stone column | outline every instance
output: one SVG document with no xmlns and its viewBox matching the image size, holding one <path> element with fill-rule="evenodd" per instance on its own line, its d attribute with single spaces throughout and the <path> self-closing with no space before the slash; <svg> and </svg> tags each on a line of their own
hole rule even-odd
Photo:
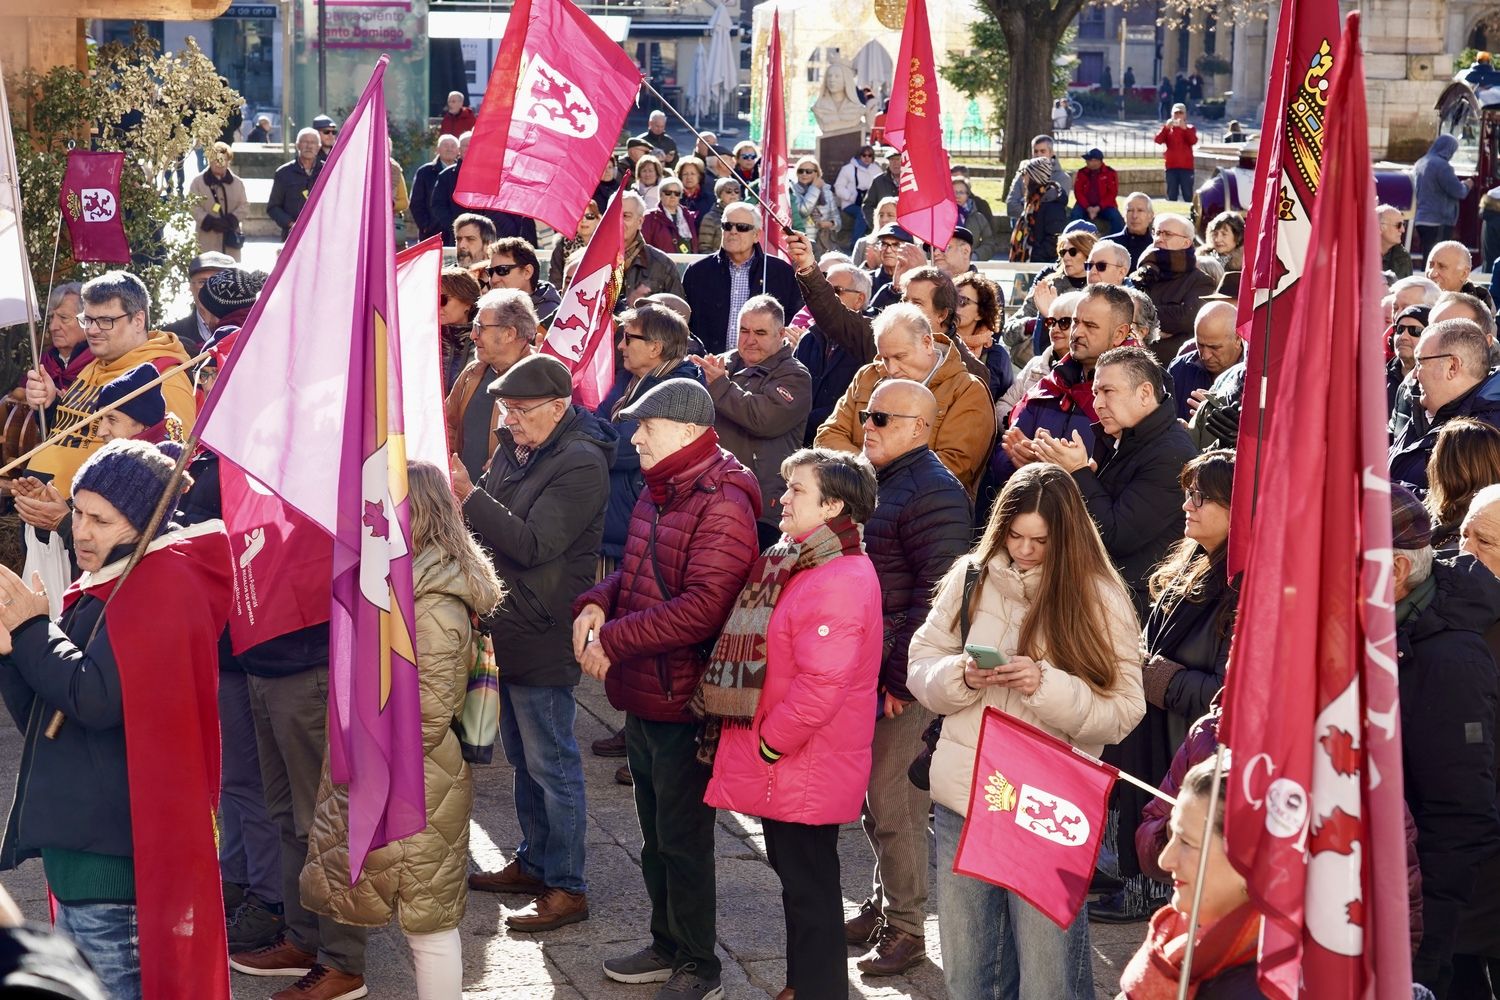
<svg viewBox="0 0 1500 1000">
<path fill-rule="evenodd" d="M 1168 78 L 1174 78 L 1178 71 L 1181 54 L 1180 39 L 1180 29 L 1176 27 L 1163 27 L 1163 49 L 1162 75 Z M 1154 85 L 1160 85 L 1160 79 L 1153 81 Z"/>
<path fill-rule="evenodd" d="M 1189 22 L 1188 35 L 1187 67 L 1186 73 L 1189 77 L 1198 72 L 1197 66 L 1198 60 L 1205 54 L 1206 14 L 1200 9 L 1196 9 L 1193 13 Z"/>
</svg>

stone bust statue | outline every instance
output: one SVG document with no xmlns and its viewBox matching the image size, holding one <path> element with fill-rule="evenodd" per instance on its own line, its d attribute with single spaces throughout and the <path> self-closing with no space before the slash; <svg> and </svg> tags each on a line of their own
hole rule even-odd
<svg viewBox="0 0 1500 1000">
<path fill-rule="evenodd" d="M 866 124 L 867 110 L 860 101 L 856 88 L 856 77 L 853 68 L 844 60 L 836 58 L 829 62 L 824 74 L 822 89 L 811 110 L 822 135 L 826 135 L 863 130 Z"/>
</svg>

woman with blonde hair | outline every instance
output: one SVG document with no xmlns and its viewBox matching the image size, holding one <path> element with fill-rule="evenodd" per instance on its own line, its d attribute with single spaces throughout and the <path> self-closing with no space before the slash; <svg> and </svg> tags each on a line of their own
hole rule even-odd
<svg viewBox="0 0 1500 1000">
<path fill-rule="evenodd" d="M 795 174 L 790 184 L 791 223 L 793 227 L 806 234 L 817 255 L 841 249 L 836 239 L 842 214 L 838 207 L 832 185 L 824 182 L 820 164 L 812 156 L 803 156 L 795 163 Z"/>
<path fill-rule="evenodd" d="M 1500 482 L 1500 430 L 1489 424 L 1469 417 L 1457 417 L 1446 422 L 1439 431 L 1427 467 L 1429 491 L 1425 502 L 1433 522 L 1432 544 L 1434 548 L 1456 549 L 1460 541 L 1459 530 L 1474 495 L 1487 486 Z"/>
<path fill-rule="evenodd" d="M 660 204 L 660 186 L 669 173 L 655 156 L 646 153 L 634 165 L 634 176 L 631 188 L 645 200 L 647 212 L 654 211 Z"/>
<path fill-rule="evenodd" d="M 416 650 L 420 688 L 427 826 L 418 833 L 369 852 L 358 880 L 350 884 L 347 786 L 333 786 L 325 763 L 309 838 L 308 861 L 299 878 L 302 900 L 307 909 L 353 926 L 382 927 L 395 913 L 413 954 L 418 1000 L 460 1000 L 463 969 L 458 927 L 465 913 L 468 836 L 473 800 L 472 777 L 452 724 L 462 711 L 478 636 L 474 621 L 492 611 L 505 595 L 488 556 L 465 526 L 443 470 L 428 462 L 411 462 L 408 471 Z"/>
<path fill-rule="evenodd" d="M 947 990 L 954 997 L 999 996 L 1001 982 L 1022 996 L 1078 1000 L 1094 997 L 1087 920 L 1083 913 L 1064 931 L 1019 895 L 952 871 L 967 808 L 983 714 L 990 706 L 1044 730 L 1094 756 L 1129 733 L 1143 715 L 1138 623 L 1129 590 L 1112 564 L 1072 477 L 1053 464 L 1033 463 L 1015 472 L 999 495 L 978 548 L 957 562 L 940 585 L 929 614 L 911 641 L 908 686 L 919 703 L 945 717 L 930 772 L 937 851 L 938 909 Z M 997 649 L 1001 665 L 984 668 L 965 650 L 966 643 Z"/>
<path fill-rule="evenodd" d="M 208 152 L 208 167 L 190 181 L 188 193 L 193 200 L 191 210 L 196 226 L 197 243 L 200 252 L 222 251 L 237 261 L 241 259 L 241 248 L 244 242 L 240 227 L 249 207 L 247 192 L 243 181 L 230 170 L 234 153 L 228 144 L 216 141 Z"/>
</svg>

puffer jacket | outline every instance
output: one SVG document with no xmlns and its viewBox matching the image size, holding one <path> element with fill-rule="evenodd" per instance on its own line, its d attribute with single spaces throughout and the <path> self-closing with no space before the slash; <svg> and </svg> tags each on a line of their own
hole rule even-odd
<svg viewBox="0 0 1500 1000">
<path fill-rule="evenodd" d="M 603 609 L 606 619 L 597 637 L 612 665 L 606 677 L 606 693 L 612 706 L 648 721 L 691 722 L 694 718 L 687 704 L 706 667 L 706 653 L 699 647 L 717 637 L 758 553 L 757 520 L 760 514 L 760 487 L 752 474 L 729 452 L 718 449 L 672 478 L 668 500 L 658 508 L 647 489 L 636 503 L 620 568 L 574 601 L 574 617 L 590 603 Z"/>
<path fill-rule="evenodd" d="M 1086 405 L 1079 405 L 1076 397 L 1052 392 L 1042 381 L 1049 374 L 1055 374 L 1058 380 L 1070 386 L 1092 382 L 1093 372 L 1084 372 L 1080 363 L 1066 355 L 1040 377 L 1022 400 L 1010 411 L 1009 426 L 1020 428 L 1028 438 L 1035 438 L 1038 429 L 1044 428 L 1055 437 L 1068 441 L 1076 430 L 1085 444 L 1093 449 L 1096 433 L 1091 398 Z M 997 486 L 1002 486 L 1017 469 L 1004 448 L 997 445 L 989 457 L 990 474 Z"/>
<path fill-rule="evenodd" d="M 1457 417 L 1469 417 L 1500 428 L 1500 395 L 1493 392 L 1500 382 L 1495 371 L 1489 377 L 1462 396 L 1447 403 L 1430 419 L 1419 400 L 1408 398 L 1408 406 L 1404 409 L 1399 406 L 1392 419 L 1392 441 L 1388 459 L 1391 480 L 1408 486 L 1421 498 L 1425 498 L 1429 485 L 1427 467 L 1439 432 L 1444 424 Z"/>
<path fill-rule="evenodd" d="M 457 562 L 433 546 L 416 552 L 413 562 L 416 646 L 418 654 L 427 826 L 415 835 L 370 851 L 359 879 L 351 887 L 348 852 L 348 786 L 332 784 L 325 760 L 308 841 L 308 857 L 299 879 L 302 902 L 309 910 L 354 926 L 385 926 L 395 909 L 403 932 L 432 933 L 457 927 L 465 914 L 467 855 L 473 792 L 471 773 L 452 725 L 463 706 L 477 638 L 469 620 L 474 600 Z"/>
<path fill-rule="evenodd" d="M 1469 192 L 1454 170 L 1451 160 L 1459 145 L 1458 139 L 1450 134 L 1443 134 L 1436 137 L 1426 154 L 1418 160 L 1413 169 L 1415 205 L 1414 225 L 1449 226 L 1457 223 L 1460 205 Z"/>
<path fill-rule="evenodd" d="M 1221 695 L 1216 695 L 1207 713 L 1193 724 L 1184 743 L 1176 751 L 1168 771 L 1158 787 L 1173 799 L 1178 795 L 1187 772 L 1195 765 L 1213 756 L 1219 746 L 1218 731 L 1221 715 Z M 1171 884 L 1171 876 L 1159 867 L 1159 857 L 1171 836 L 1169 826 L 1172 806 L 1156 796 L 1148 796 L 1135 830 L 1135 847 L 1142 872 L 1156 881 Z M 1417 849 L 1417 828 L 1409 809 L 1404 809 L 1404 822 L 1406 835 L 1410 942 L 1414 954 L 1424 935 L 1422 895 L 1422 878 Z"/>
<path fill-rule="evenodd" d="M 881 625 L 873 594 L 878 585 L 873 565 L 866 555 L 847 555 L 794 575 L 778 598 L 766 632 L 767 670 L 756 713 L 750 726 L 724 726 L 704 802 L 711 806 L 784 822 L 818 825 L 849 823 L 859 817 L 869 779 L 877 704 L 876 684 L 881 652 Z M 760 739 L 784 756 L 772 766 L 758 752 Z"/>
<path fill-rule="evenodd" d="M 663 381 L 672 378 L 690 378 L 702 383 L 702 371 L 690 361 L 684 359 L 674 363 L 667 363 L 637 380 L 629 372 L 620 370 L 610 393 L 601 403 L 596 412 L 602 419 L 610 419 L 617 432 L 618 438 L 609 476 L 609 495 L 605 519 L 601 551 L 604 556 L 618 560 L 624 553 L 632 513 L 644 487 L 638 452 L 631 440 L 639 422 L 615 415 Z"/>
<path fill-rule="evenodd" d="M 508 428 L 501 431 L 501 440 L 481 485 L 464 500 L 463 513 L 471 528 L 491 552 L 496 571 L 509 589 L 508 601 L 486 622 L 493 640 L 502 681 L 530 686 L 573 686 L 579 682 L 581 671 L 571 649 L 571 599 L 594 582 L 603 530 L 609 467 L 616 445 L 615 428 L 580 406 L 572 405 L 547 440 L 537 447 L 523 466 L 517 461 L 514 441 Z"/>
<path fill-rule="evenodd" d="M 811 376 L 805 366 L 795 358 L 791 344 L 786 344 L 760 364 L 747 364 L 735 350 L 727 358 L 727 376 L 709 382 L 707 388 L 714 401 L 717 417 L 715 427 L 723 447 L 735 455 L 758 479 L 762 493 L 761 521 L 774 525 L 780 522 L 777 501 L 786 487 L 779 468 L 784 460 L 801 446 L 812 401 Z"/>
<path fill-rule="evenodd" d="M 875 510 L 865 528 L 865 545 L 879 577 L 885 639 L 880 676 L 881 689 L 905 701 L 913 700 L 907 685 L 907 659 L 911 638 L 926 617 L 936 589 L 955 561 L 967 552 L 971 543 L 972 507 L 962 487 L 928 447 L 922 445 L 877 470 L 877 498 Z"/>
<path fill-rule="evenodd" d="M 988 388 L 985 381 L 969 372 L 961 355 L 947 336 L 935 333 L 934 340 L 943 357 L 926 384 L 937 399 L 938 415 L 930 436 L 930 445 L 941 461 L 959 480 L 973 497 L 995 438 L 995 420 Z M 864 433 L 857 414 L 866 409 L 876 386 L 887 377 L 883 365 L 877 361 L 863 366 L 815 437 L 815 445 L 853 453 L 861 452 Z"/>
<path fill-rule="evenodd" d="M 1500 816 L 1496 810 L 1495 763 L 1495 728 L 1500 707 L 1500 676 L 1483 634 L 1500 619 L 1500 581 L 1470 554 L 1434 561 L 1430 577 L 1397 604 L 1396 617 L 1405 797 L 1417 824 L 1423 883 L 1424 939 L 1413 964 L 1413 979 L 1434 988 L 1451 978 L 1453 953 L 1461 917 L 1483 863 L 1500 851 Z"/>
<path fill-rule="evenodd" d="M 978 740 L 985 708 L 990 706 L 1048 732 L 1094 756 L 1129 733 L 1144 715 L 1138 627 L 1128 595 L 1109 581 L 1098 581 L 1093 590 L 1106 612 L 1110 643 L 1116 659 L 1117 679 L 1110 692 L 1096 692 L 1081 679 L 1042 658 L 1038 661 L 1042 674 L 1041 685 L 1030 697 L 1000 685 L 977 691 L 964 684 L 965 655 L 958 621 L 966 563 L 960 563 L 944 580 L 925 622 L 918 629 L 911 643 L 908 683 L 918 702 L 945 717 L 930 773 L 932 800 L 966 816 Z M 1040 585 L 1042 569 L 1018 570 L 1003 550 L 989 560 L 977 584 L 978 597 L 967 641 L 993 646 L 1009 656 L 1016 654 L 1022 623 Z"/>
<path fill-rule="evenodd" d="M 1162 336 L 1192 336 L 1196 318 L 1205 297 L 1216 293 L 1217 283 L 1196 266 L 1196 256 L 1192 250 L 1182 251 L 1148 250 L 1141 254 L 1136 269 L 1129 276 L 1130 283 L 1148 295 L 1157 309 L 1158 323 Z"/>
</svg>

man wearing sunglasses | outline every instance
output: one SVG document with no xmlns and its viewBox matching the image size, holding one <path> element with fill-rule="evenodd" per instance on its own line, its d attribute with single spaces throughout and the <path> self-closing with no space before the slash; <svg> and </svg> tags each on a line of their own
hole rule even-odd
<svg viewBox="0 0 1500 1000">
<path fill-rule="evenodd" d="M 1107 240 L 1096 243 L 1090 252 L 1086 265 L 1086 285 L 1099 284 L 1124 285 L 1130 268 L 1131 258 L 1129 250 L 1121 244 Z"/>
<path fill-rule="evenodd" d="M 541 329 L 549 325 L 561 302 L 560 292 L 550 282 L 539 281 L 539 261 L 534 247 L 523 239 L 516 237 L 504 237 L 486 247 L 490 262 L 487 272 L 490 289 L 509 288 L 524 291 L 529 295 Z"/>
<path fill-rule="evenodd" d="M 320 161 L 326 160 L 336 141 L 338 130 L 338 125 L 333 119 L 325 114 L 320 114 L 313 119 L 311 127 L 318 133 L 320 141 L 320 149 L 318 155 Z"/>
<path fill-rule="evenodd" d="M 1413 271 L 1411 256 L 1405 245 L 1408 226 L 1401 210 L 1391 205 L 1381 205 L 1376 209 L 1378 219 L 1382 270 L 1393 274 L 1396 280 L 1408 277 Z"/>
<path fill-rule="evenodd" d="M 722 246 L 717 252 L 689 266 L 682 278 L 683 295 L 692 310 L 690 325 L 693 333 L 710 353 L 724 354 L 737 346 L 740 310 L 746 301 L 761 294 L 769 294 L 781 304 L 784 315 L 793 316 L 801 309 L 803 302 L 791 265 L 781 259 L 767 256 L 760 247 L 761 225 L 759 208 L 746 202 L 739 202 L 726 207 L 722 217 Z"/>
<path fill-rule="evenodd" d="M 445 409 L 450 453 L 458 455 L 473 482 L 479 480 L 499 441 L 498 432 L 502 424 L 498 406 L 481 390 L 534 351 L 538 321 L 528 293 L 514 289 L 491 289 L 479 299 L 470 335 L 477 356 L 461 372 L 446 400 Z"/>
</svg>

